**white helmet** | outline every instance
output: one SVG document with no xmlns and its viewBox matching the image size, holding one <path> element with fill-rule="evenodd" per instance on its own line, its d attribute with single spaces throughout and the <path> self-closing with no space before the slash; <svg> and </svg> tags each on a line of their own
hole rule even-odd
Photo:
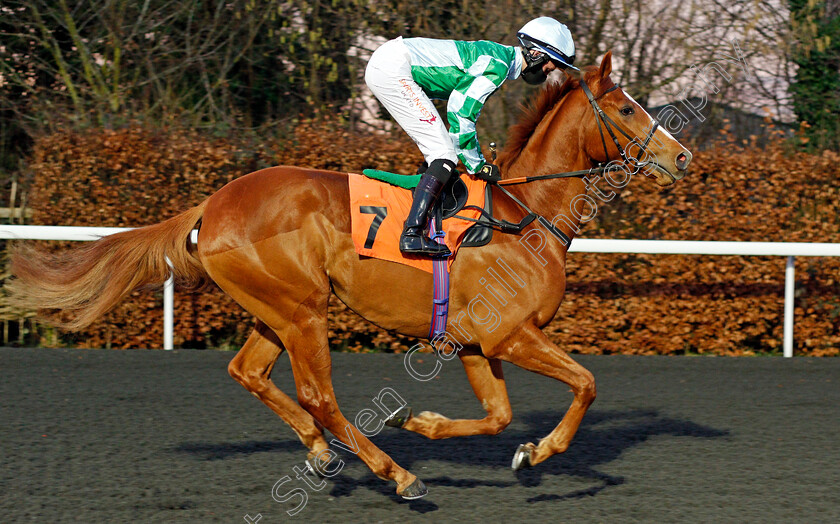
<svg viewBox="0 0 840 524">
<path fill-rule="evenodd" d="M 524 48 L 538 50 L 547 55 L 550 60 L 557 62 L 563 66 L 577 71 L 578 69 L 572 65 L 575 59 L 575 48 L 571 33 L 567 26 L 550 17 L 540 17 L 532 20 L 523 26 L 517 34 L 518 39 Z M 525 53 L 527 59 L 528 53 Z"/>
</svg>

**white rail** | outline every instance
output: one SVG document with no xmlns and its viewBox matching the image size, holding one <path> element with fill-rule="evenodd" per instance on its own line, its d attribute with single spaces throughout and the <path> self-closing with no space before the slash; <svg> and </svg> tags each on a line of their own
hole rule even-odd
<svg viewBox="0 0 840 524">
<path fill-rule="evenodd" d="M 573 240 L 569 252 L 622 253 L 655 254 L 766 256 L 840 256 L 840 244 L 826 243 L 761 242 L 697 241 L 643 240 L 605 239 L 592 239 L 578 238 Z"/>
<path fill-rule="evenodd" d="M 758 242 L 629 240 L 619 239 L 580 239 L 573 240 L 570 252 L 658 254 L 701 255 L 768 256 L 786 256 L 783 351 L 785 357 L 793 357 L 794 288 L 795 284 L 794 256 L 840 256 L 840 244 L 824 243 Z M 133 228 L 44 226 L 0 225 L 0 239 L 62 240 L 71 241 L 93 241 L 107 235 L 129 230 Z M 171 276 L 164 284 L 164 349 L 173 349 L 174 301 L 174 281 Z M 192 242 L 197 242 L 197 229 L 191 235 Z"/>
</svg>

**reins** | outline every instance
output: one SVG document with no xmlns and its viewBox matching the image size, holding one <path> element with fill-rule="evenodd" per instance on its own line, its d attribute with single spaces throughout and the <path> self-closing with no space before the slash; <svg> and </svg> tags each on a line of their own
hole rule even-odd
<svg viewBox="0 0 840 524">
<path fill-rule="evenodd" d="M 505 179 L 493 182 L 495 184 L 499 186 L 503 186 L 529 183 L 542 180 L 562 178 L 572 178 L 584 176 L 596 173 L 601 173 L 606 169 L 602 166 L 598 166 L 586 170 L 582 170 L 545 175 L 540 175 L 524 177 L 519 177 L 511 179 Z"/>
<path fill-rule="evenodd" d="M 523 219 L 516 223 L 494 218 L 483 209 L 476 206 L 465 206 L 464 209 L 471 209 L 479 211 L 480 219 L 474 219 L 457 215 L 455 217 L 498 229 L 502 232 L 518 234 L 535 219 L 566 245 L 570 243 L 571 239 L 541 215 L 534 212 L 523 202 L 508 191 L 503 186 L 522 184 L 551 179 L 585 177 L 589 175 L 602 173 L 607 169 L 602 163 L 590 169 L 544 175 L 539 175 L 498 180 L 485 180 L 490 184 L 496 187 L 528 213 Z M 650 141 L 660 123 L 655 120 L 649 132 L 636 157 L 628 157 L 626 151 L 622 148 L 614 131 L 613 127 L 633 144 L 636 140 L 627 133 L 610 117 L 600 107 L 597 100 L 610 92 L 620 88 L 616 83 L 595 98 L 587 84 L 581 80 L 580 85 L 585 93 L 594 112 L 605 155 L 608 159 L 608 151 L 603 129 L 606 128 L 623 161 L 631 165 L 636 169 L 646 166 L 649 162 L 640 163 L 640 157 L 646 151 Z M 490 143 L 494 162 L 496 157 L 495 144 Z"/>
</svg>

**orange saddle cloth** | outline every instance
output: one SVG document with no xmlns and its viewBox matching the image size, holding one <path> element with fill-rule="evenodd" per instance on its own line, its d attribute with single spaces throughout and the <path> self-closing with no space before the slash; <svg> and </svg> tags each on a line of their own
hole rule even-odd
<svg viewBox="0 0 840 524">
<path fill-rule="evenodd" d="M 410 190 L 358 174 L 349 173 L 349 187 L 353 242 L 357 253 L 364 256 L 405 264 L 432 273 L 433 269 L 433 262 L 432 258 L 410 255 L 403 255 L 399 249 L 399 239 L 412 202 L 412 194 Z M 455 217 L 451 217 L 443 220 L 444 241 L 452 253 L 448 260 L 450 267 L 454 260 L 459 246 L 467 230 L 475 223 Z M 465 206 L 476 206 L 483 209 L 485 201 L 485 182 L 464 173 L 461 177 L 468 190 L 468 197 Z M 474 209 L 462 209 L 457 215 L 478 220 L 480 213 Z"/>
</svg>

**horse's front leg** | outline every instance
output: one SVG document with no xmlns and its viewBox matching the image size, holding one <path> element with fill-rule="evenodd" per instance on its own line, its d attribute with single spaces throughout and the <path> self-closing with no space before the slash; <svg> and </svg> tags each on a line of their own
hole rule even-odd
<svg viewBox="0 0 840 524">
<path fill-rule="evenodd" d="M 569 385 L 574 395 L 574 400 L 563 418 L 553 431 L 536 445 L 529 443 L 521 446 L 517 451 L 512 465 L 514 469 L 535 465 L 558 453 L 566 451 L 579 426 L 584 415 L 596 396 L 595 380 L 592 373 L 577 363 L 565 352 L 551 342 L 539 328 L 530 324 L 526 324 L 490 348 L 484 348 L 489 358 L 500 358 L 528 370 L 557 379 Z"/>
<path fill-rule="evenodd" d="M 487 414 L 484 418 L 475 420 L 469 419 L 450 419 L 437 413 L 426 411 L 408 419 L 401 427 L 433 439 L 441 439 L 459 436 L 486 434 L 496 435 L 511 423 L 512 413 L 500 361 L 495 359 L 489 360 L 475 348 L 464 348 L 458 353 L 474 392 Z"/>
</svg>

